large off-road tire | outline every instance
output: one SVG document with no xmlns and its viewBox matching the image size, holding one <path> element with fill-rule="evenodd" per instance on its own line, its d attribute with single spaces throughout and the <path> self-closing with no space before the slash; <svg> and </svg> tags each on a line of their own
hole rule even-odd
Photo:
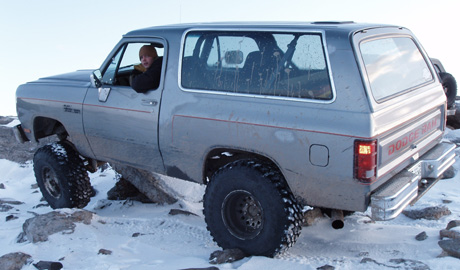
<svg viewBox="0 0 460 270">
<path fill-rule="evenodd" d="M 455 78 L 449 73 L 444 72 L 440 72 L 439 75 L 440 76 L 442 85 L 444 89 L 445 95 L 446 95 L 448 108 L 452 107 L 452 106 L 455 102 L 457 94 L 457 84 Z"/>
<path fill-rule="evenodd" d="M 250 160 L 239 160 L 226 165 L 216 172 L 208 183 L 204 197 L 204 213 L 207 226 L 216 243 L 224 249 L 238 248 L 248 255 L 259 255 L 271 257 L 283 252 L 294 244 L 300 234 L 303 216 L 299 205 L 286 184 L 285 180 L 279 170 L 261 162 Z"/>
<path fill-rule="evenodd" d="M 36 179 L 39 187 L 45 199 L 53 209 L 62 208 L 83 208 L 89 203 L 92 191 L 89 177 L 82 160 L 79 155 L 71 146 L 64 142 L 58 142 L 46 145 L 37 150 L 34 156 L 34 170 Z"/>
</svg>

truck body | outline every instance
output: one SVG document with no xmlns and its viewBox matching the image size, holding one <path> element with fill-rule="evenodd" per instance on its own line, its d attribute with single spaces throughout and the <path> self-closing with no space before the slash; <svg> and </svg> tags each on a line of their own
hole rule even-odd
<svg viewBox="0 0 460 270">
<path fill-rule="evenodd" d="M 44 78 L 20 86 L 17 91 L 17 111 L 21 124 L 16 130 L 18 139 L 35 141 L 54 134 L 71 143 L 78 153 L 95 166 L 100 162 L 116 163 L 208 185 L 219 170 L 229 164 L 241 160 L 259 160 L 278 171 L 298 204 L 335 210 L 364 211 L 372 206 L 372 217 L 376 220 L 393 219 L 408 205 L 424 193 L 454 161 L 454 145 L 441 141 L 446 125 L 446 98 L 441 84 L 429 57 L 412 33 L 404 27 L 346 22 L 316 22 L 312 23 L 236 23 L 186 24 L 147 28 L 128 32 L 115 47 L 97 72 L 86 70 Z M 163 58 L 161 80 L 158 89 L 142 94 L 136 92 L 125 82 L 138 58 L 138 49 L 145 44 L 153 44 Z"/>
</svg>

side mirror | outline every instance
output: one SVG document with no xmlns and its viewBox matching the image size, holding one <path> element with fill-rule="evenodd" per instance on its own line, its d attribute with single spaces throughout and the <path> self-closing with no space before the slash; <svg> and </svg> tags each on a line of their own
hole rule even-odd
<svg viewBox="0 0 460 270">
<path fill-rule="evenodd" d="M 101 87 L 102 85 L 102 76 L 100 70 L 95 70 L 90 76 L 91 83 L 92 87 L 97 88 Z"/>
<path fill-rule="evenodd" d="M 95 70 L 90 76 L 91 83 L 92 87 L 97 88 L 98 90 L 98 98 L 100 102 L 106 102 L 110 93 L 111 88 L 103 88 L 102 85 L 102 76 L 100 70 Z"/>
</svg>

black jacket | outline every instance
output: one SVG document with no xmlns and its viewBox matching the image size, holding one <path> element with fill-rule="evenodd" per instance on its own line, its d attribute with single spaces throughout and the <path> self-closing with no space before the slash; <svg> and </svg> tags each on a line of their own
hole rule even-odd
<svg viewBox="0 0 460 270">
<path fill-rule="evenodd" d="M 158 88 L 160 82 L 161 72 L 163 57 L 158 57 L 147 70 L 143 73 L 137 74 L 133 74 L 133 77 L 131 81 L 131 86 L 136 92 L 140 93 L 144 93 L 150 90 L 153 90 Z"/>
</svg>

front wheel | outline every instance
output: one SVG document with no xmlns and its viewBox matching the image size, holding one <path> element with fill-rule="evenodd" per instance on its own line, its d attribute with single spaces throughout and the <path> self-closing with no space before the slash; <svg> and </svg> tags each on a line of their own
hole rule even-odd
<svg viewBox="0 0 460 270">
<path fill-rule="evenodd" d="M 302 219 L 301 209 L 286 184 L 283 176 L 278 170 L 267 164 L 250 160 L 240 160 L 229 164 L 218 170 L 212 177 L 206 189 L 204 197 L 204 213 L 208 229 L 218 245 L 225 249 L 238 248 L 248 255 L 259 255 L 272 257 L 292 246 L 300 234 Z"/>
<path fill-rule="evenodd" d="M 34 156 L 34 170 L 37 183 L 45 199 L 53 209 L 62 208 L 83 208 L 89 203 L 92 192 L 92 189 L 88 175 L 84 165 L 77 152 L 68 144 L 61 142 L 46 145 L 37 150 Z"/>
</svg>

